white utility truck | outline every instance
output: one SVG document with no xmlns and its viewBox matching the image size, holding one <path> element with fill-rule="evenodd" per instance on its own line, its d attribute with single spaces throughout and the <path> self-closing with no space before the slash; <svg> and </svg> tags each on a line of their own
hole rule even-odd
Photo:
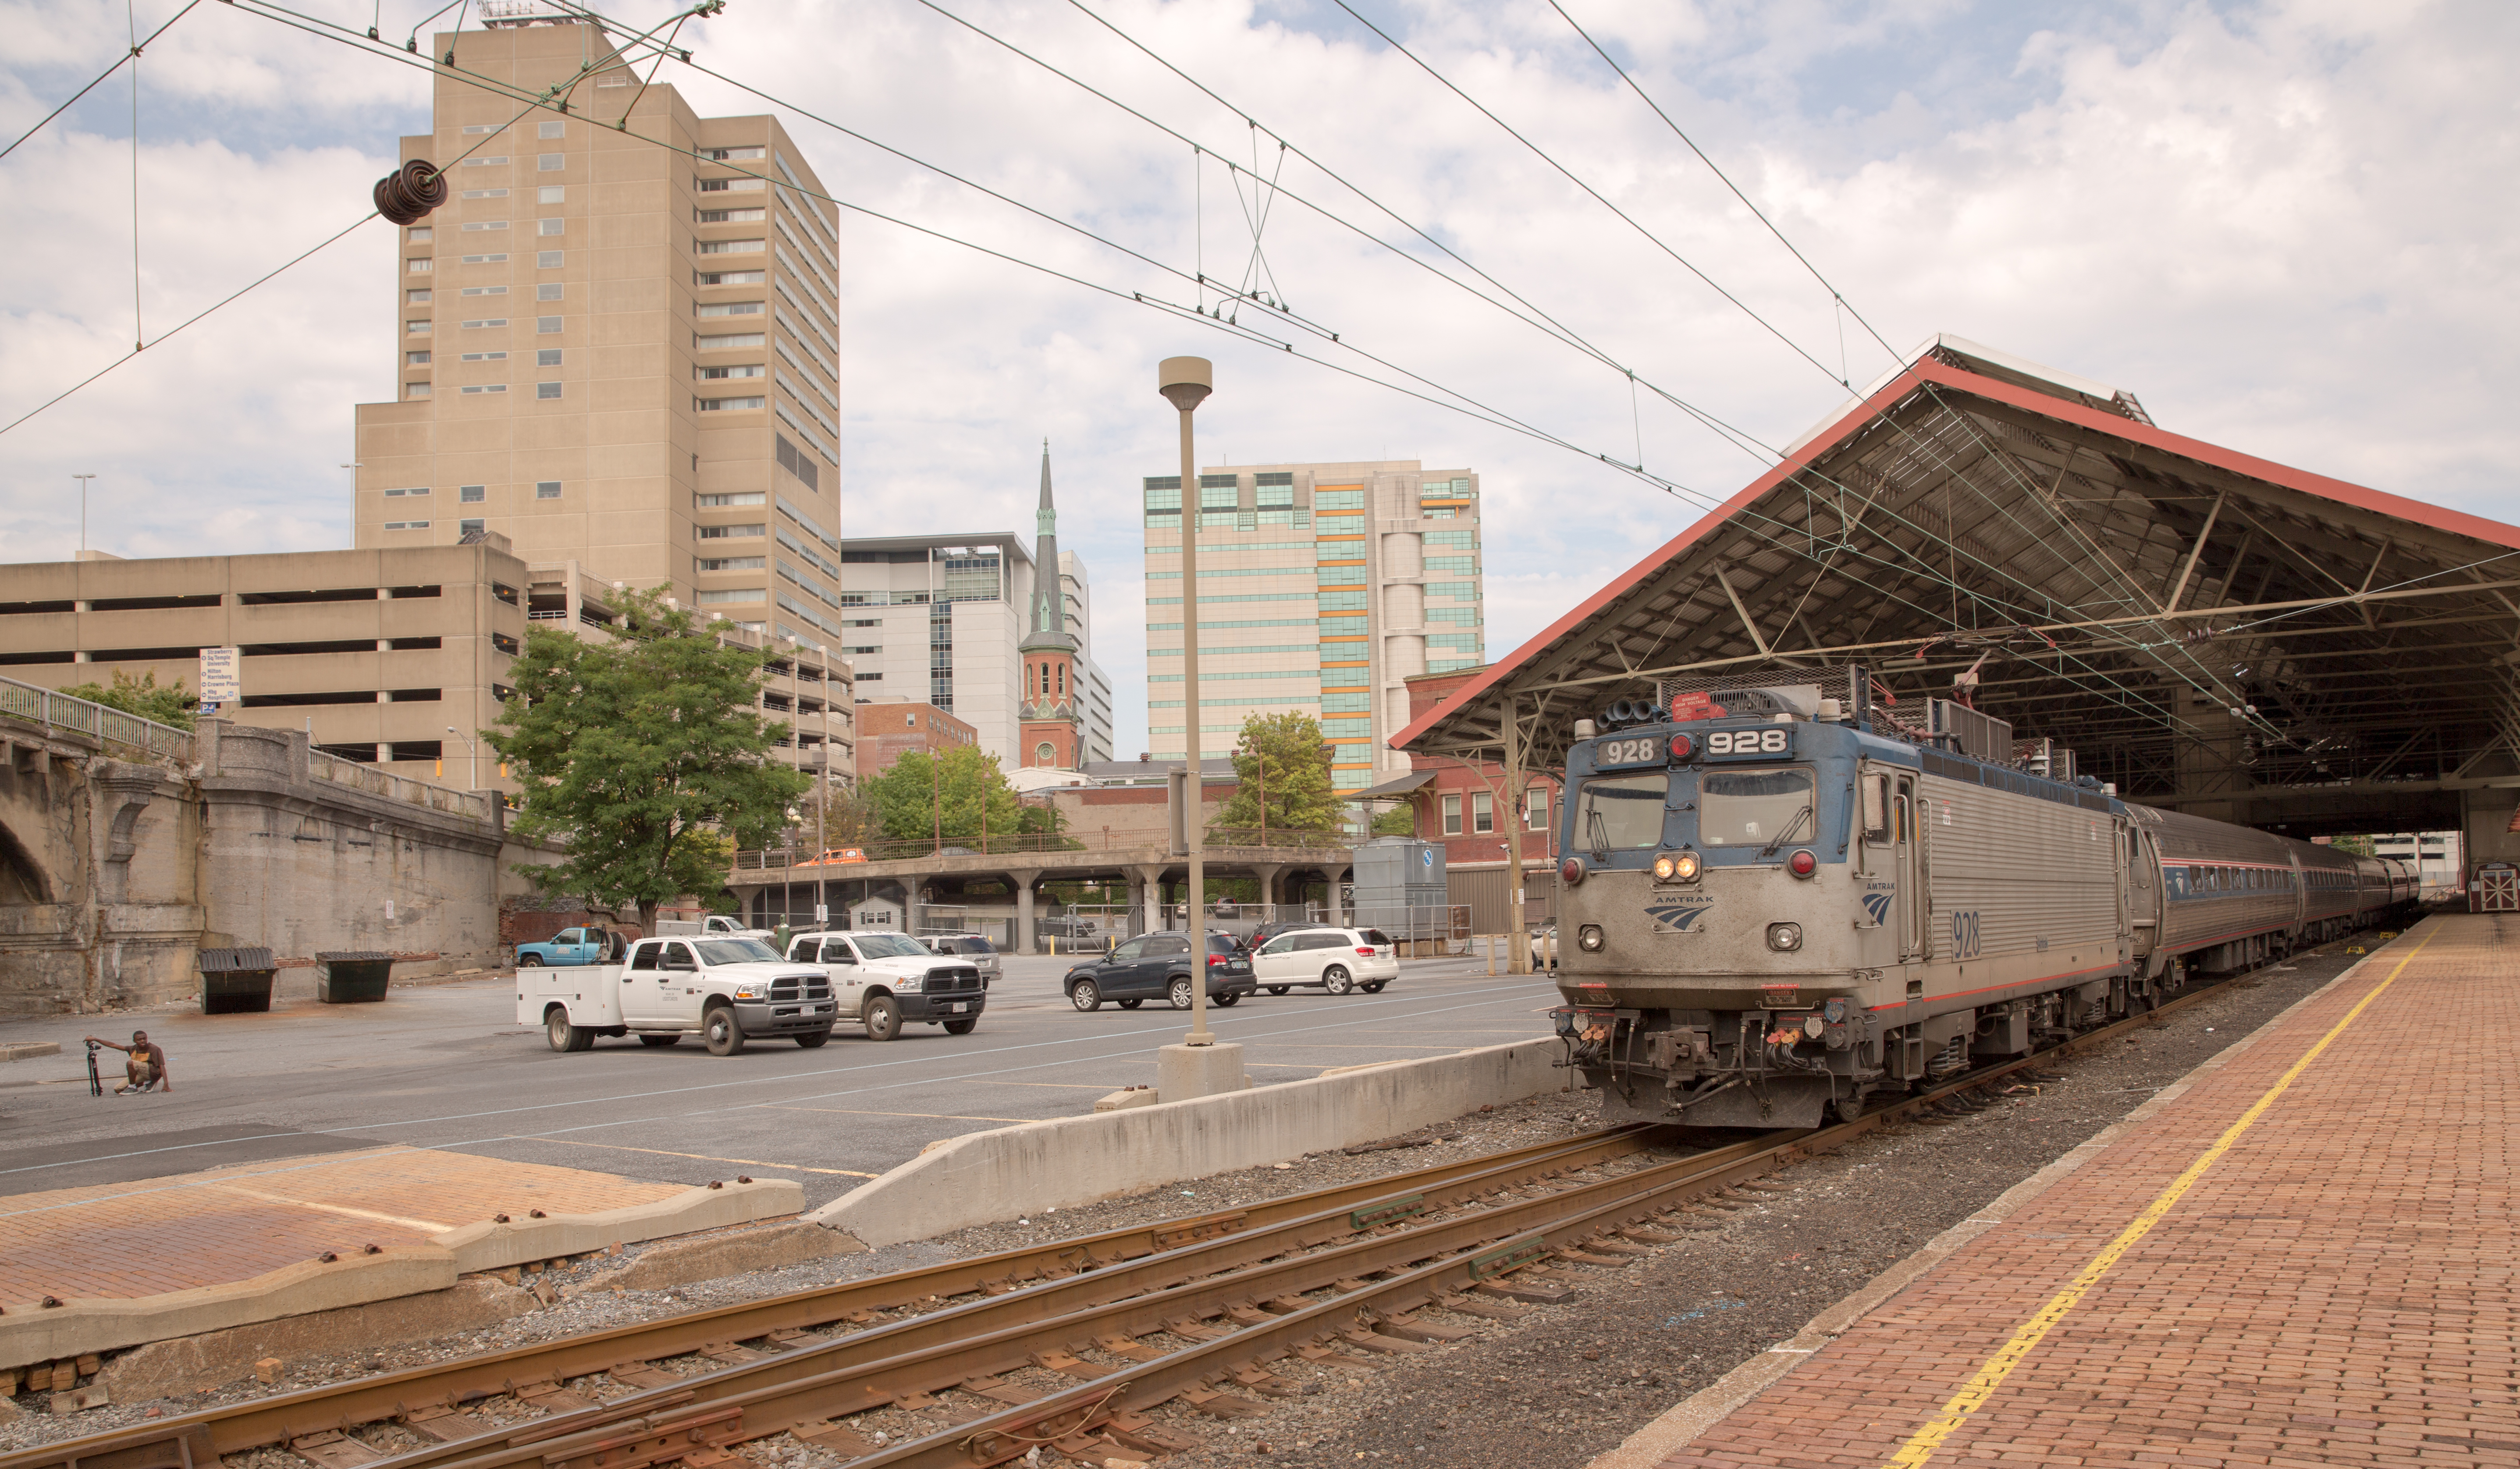
<svg viewBox="0 0 2520 1469">
<path fill-rule="evenodd" d="M 658 936 L 741 937 L 766 940 L 773 936 L 771 930 L 745 927 L 736 917 L 726 914 L 709 914 L 698 920 L 679 919 L 659 919 L 655 925 Z"/>
<path fill-rule="evenodd" d="M 843 1019 L 860 1019 L 870 1040 L 893 1040 L 904 1022 L 934 1022 L 953 1035 L 968 1035 L 976 1027 L 988 997 L 982 973 L 968 957 L 933 955 L 918 940 L 897 932 L 843 930 L 799 934 L 790 939 L 788 957 L 793 961 L 818 963 L 830 976 Z"/>
<path fill-rule="evenodd" d="M 822 965 L 788 961 L 760 940 L 738 937 L 659 937 L 633 943 L 622 964 L 574 967 L 526 967 L 518 972 L 518 1021 L 542 1026 L 554 1051 L 582 1051 L 598 1038 L 635 1035 L 648 1046 L 671 1046 L 687 1035 L 699 1034 L 711 1055 L 736 1055 L 751 1040 L 788 1039 L 808 1049 L 825 1045 L 840 1012 Z"/>
</svg>

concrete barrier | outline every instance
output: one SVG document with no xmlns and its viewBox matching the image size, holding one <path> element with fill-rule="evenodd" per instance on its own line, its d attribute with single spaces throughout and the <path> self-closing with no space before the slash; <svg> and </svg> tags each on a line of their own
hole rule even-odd
<svg viewBox="0 0 2520 1469">
<path fill-rule="evenodd" d="M 598 1251 L 616 1244 L 632 1243 L 796 1215 L 803 1207 L 803 1186 L 792 1180 L 775 1179 L 693 1188 L 664 1199 L 608 1211 L 470 1224 L 433 1237 L 432 1243 L 452 1253 L 460 1272 L 470 1273 L 531 1262 Z"/>
<path fill-rule="evenodd" d="M 1147 1188 L 1387 1137 L 1474 1111 L 1565 1087 L 1569 1074 L 1557 1068 L 1562 1044 L 1545 1037 L 1234 1092 L 970 1134 L 945 1141 L 805 1217 L 875 1248 L 1056 1208 L 1071 1207 Z"/>
<path fill-rule="evenodd" d="M 57 1307 L 13 1306 L 0 1320 L 0 1367 L 22 1366 L 272 1319 L 446 1289 L 456 1284 L 458 1272 L 451 1253 L 433 1246 L 387 1247 L 376 1255 L 344 1255 L 333 1262 L 303 1261 L 244 1280 L 131 1299 L 73 1298 Z"/>
</svg>

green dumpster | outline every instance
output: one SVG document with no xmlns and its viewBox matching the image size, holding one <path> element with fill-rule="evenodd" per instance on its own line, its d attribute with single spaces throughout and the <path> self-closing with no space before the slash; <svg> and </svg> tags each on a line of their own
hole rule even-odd
<svg viewBox="0 0 2520 1469">
<path fill-rule="evenodd" d="M 385 1000 L 393 956 L 381 952 L 334 952 L 317 954 L 318 969 L 317 999 L 326 1003 L 375 1002 Z"/>
<path fill-rule="evenodd" d="M 276 965 L 269 948 L 222 948 L 200 950 L 199 968 L 202 977 L 201 1005 L 203 1014 L 269 1011 Z"/>
</svg>

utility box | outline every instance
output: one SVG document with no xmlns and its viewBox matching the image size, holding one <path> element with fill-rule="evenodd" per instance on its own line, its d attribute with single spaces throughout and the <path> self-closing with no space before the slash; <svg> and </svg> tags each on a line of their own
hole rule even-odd
<svg viewBox="0 0 2520 1469">
<path fill-rule="evenodd" d="M 326 1003 L 375 1002 L 385 1000 L 393 955 L 381 952 L 335 952 L 317 954 L 318 971 L 317 999 Z"/>
<path fill-rule="evenodd" d="M 1384 928 L 1401 937 L 1422 931 L 1449 933 L 1447 915 L 1451 901 L 1444 847 L 1438 843 L 1399 837 L 1382 837 L 1357 847 L 1354 853 L 1353 920 L 1361 925 Z"/>
<path fill-rule="evenodd" d="M 268 1012 L 277 966 L 269 948 L 225 948 L 200 950 L 199 968 L 202 979 L 201 1003 L 203 1014 Z"/>
</svg>

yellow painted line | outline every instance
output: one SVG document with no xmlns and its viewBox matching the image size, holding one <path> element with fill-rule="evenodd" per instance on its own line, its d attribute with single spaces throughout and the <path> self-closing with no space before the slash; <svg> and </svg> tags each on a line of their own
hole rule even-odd
<svg viewBox="0 0 2520 1469">
<path fill-rule="evenodd" d="M 2129 1250 L 2144 1238 L 2193 1186 L 2281 1096 L 2293 1083 L 2395 980 L 2433 937 L 2429 933 L 2396 966 L 2127 1225 L 2082 1268 L 2070 1283 L 2052 1297 L 2014 1333 L 1945 1404 L 1940 1414 L 1916 1431 L 1885 1463 L 1885 1469 L 1912 1469 L 1926 1464 L 1938 1448 L 1993 1399 L 1994 1394 L 2049 1332 L 2092 1291 Z"/>
<path fill-rule="evenodd" d="M 926 1114 L 922 1113 L 801 1106 L 785 1104 L 763 1104 L 763 1109 L 776 1110 L 800 1110 L 850 1115 L 870 1115 L 943 1120 L 978 1120 L 1019 1124 L 1049 1120 L 1040 1118 L 1027 1118 L 1021 1119 L 963 1114 Z"/>
<path fill-rule="evenodd" d="M 627 1151 L 698 1160 L 731 1163 L 744 1166 L 809 1172 L 826 1175 L 873 1179 L 879 1175 L 844 1170 L 815 1168 L 799 1165 L 724 1157 L 562 1138 L 543 1137 L 529 1140 L 576 1146 Z"/>
<path fill-rule="evenodd" d="M 451 1224 L 391 1215 L 344 1206 L 328 1204 L 246 1187 L 231 1183 L 211 1183 L 214 1189 L 273 1203 L 395 1224 L 433 1234 L 445 1232 L 455 1227 Z"/>
</svg>

